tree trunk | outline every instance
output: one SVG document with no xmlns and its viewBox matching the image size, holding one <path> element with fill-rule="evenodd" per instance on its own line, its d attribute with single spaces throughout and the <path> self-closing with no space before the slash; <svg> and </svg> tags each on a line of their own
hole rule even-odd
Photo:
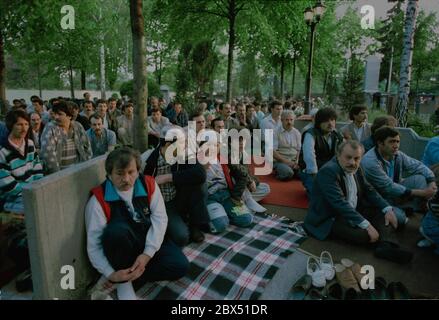
<svg viewBox="0 0 439 320">
<path fill-rule="evenodd" d="M 148 93 L 147 90 L 147 70 L 145 58 L 146 56 L 146 48 L 144 30 L 144 19 L 142 11 L 142 0 L 130 0 L 130 7 L 131 25 L 133 44 L 133 74 L 134 78 L 133 95 L 133 99 L 135 104 L 134 127 L 133 138 L 134 136 L 134 148 L 142 152 L 146 151 L 148 144 L 147 117 L 147 110 L 146 106 Z"/>
<path fill-rule="evenodd" d="M 292 82 L 292 86 L 291 95 L 294 100 L 295 81 L 296 71 L 296 55 L 294 55 L 293 61 L 293 65 Z"/>
<path fill-rule="evenodd" d="M 73 99 L 75 98 L 74 94 L 74 90 L 73 75 L 73 69 L 71 61 L 69 63 L 69 78 L 70 84 L 71 98 Z"/>
<path fill-rule="evenodd" d="M 40 61 L 39 56 L 37 59 L 37 73 L 38 85 L 39 93 L 39 97 L 42 98 L 42 91 L 41 78 Z"/>
<path fill-rule="evenodd" d="M 283 104 L 284 100 L 284 75 L 285 63 L 285 59 L 283 56 L 281 59 L 280 80 L 280 91 L 281 101 Z"/>
<path fill-rule="evenodd" d="M 105 60 L 105 46 L 103 42 L 104 41 L 103 37 L 101 37 L 100 56 L 100 85 L 101 95 L 101 99 L 106 99 L 106 78 L 105 67 L 106 69 Z"/>
<path fill-rule="evenodd" d="M 5 86 L 6 78 L 6 74 L 5 55 L 4 46 L 2 34 L 0 29 L 0 111 L 1 115 L 5 115 L 7 110 L 6 109 L 6 84 Z"/>
<path fill-rule="evenodd" d="M 323 87 L 322 93 L 323 97 L 325 97 L 326 89 L 329 76 L 329 74 L 326 70 L 325 73 Z"/>
<path fill-rule="evenodd" d="M 234 58 L 235 36 L 236 38 L 235 32 L 236 8 L 236 4 L 235 0 L 229 0 L 229 40 L 228 57 L 227 78 L 226 101 L 231 104 L 232 98 L 232 80 L 233 62 Z"/>
<path fill-rule="evenodd" d="M 84 69 L 81 69 L 81 90 L 86 90 L 86 73 Z"/>
<path fill-rule="evenodd" d="M 406 14 L 403 44 L 403 50 L 401 58 L 400 81 L 398 95 L 398 101 L 396 109 L 396 117 L 401 127 L 407 127 L 407 117 L 409 97 L 410 87 L 413 51 L 415 29 L 416 25 L 416 19 L 418 11 L 418 0 L 409 0 L 408 2 Z"/>
</svg>

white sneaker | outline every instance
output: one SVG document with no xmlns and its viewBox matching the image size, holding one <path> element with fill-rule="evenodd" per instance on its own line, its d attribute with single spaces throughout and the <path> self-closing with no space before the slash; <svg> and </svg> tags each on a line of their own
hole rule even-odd
<svg viewBox="0 0 439 320">
<path fill-rule="evenodd" d="M 251 196 L 246 199 L 245 203 L 248 208 L 254 212 L 259 213 L 263 213 L 267 211 L 267 209 L 258 203 L 257 203 Z"/>
<path fill-rule="evenodd" d="M 328 281 L 333 279 L 335 275 L 335 271 L 333 261 L 331 254 L 327 251 L 323 251 L 321 254 L 320 259 L 320 268 L 324 271 L 326 279 Z"/>
<path fill-rule="evenodd" d="M 321 269 L 318 260 L 313 257 L 309 257 L 307 263 L 307 274 L 311 276 L 312 280 L 312 285 L 318 288 L 320 288 L 325 287 L 326 283 L 326 279 L 325 272 Z"/>
</svg>

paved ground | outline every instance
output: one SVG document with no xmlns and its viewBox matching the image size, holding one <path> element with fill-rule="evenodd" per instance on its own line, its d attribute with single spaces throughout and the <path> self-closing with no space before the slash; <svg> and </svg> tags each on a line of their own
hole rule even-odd
<svg viewBox="0 0 439 320">
<path fill-rule="evenodd" d="M 415 256 L 412 262 L 407 265 L 401 265 L 374 257 L 371 249 L 356 246 L 343 242 L 334 240 L 320 241 L 313 238 L 309 238 L 301 245 L 301 249 L 319 256 L 321 252 L 325 250 L 331 253 L 336 262 L 345 257 L 364 265 L 366 264 L 374 266 L 376 275 L 384 277 L 388 283 L 394 281 L 400 281 L 405 284 L 411 294 L 417 297 L 435 298 L 439 299 L 439 256 L 434 254 L 431 250 L 416 247 L 416 243 L 420 238 L 418 232 L 421 216 L 417 214 L 410 218 L 410 222 L 398 237 L 402 245 L 413 252 Z M 279 206 L 266 205 L 268 212 L 287 217 L 295 221 L 303 221 L 306 214 L 306 210 Z"/>
</svg>

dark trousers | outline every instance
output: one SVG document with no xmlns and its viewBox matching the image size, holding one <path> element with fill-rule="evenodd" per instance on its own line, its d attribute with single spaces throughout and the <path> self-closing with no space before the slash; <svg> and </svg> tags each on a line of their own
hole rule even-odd
<svg viewBox="0 0 439 320">
<path fill-rule="evenodd" d="M 358 227 L 355 227 L 350 224 L 342 217 L 337 217 L 332 227 L 331 233 L 331 237 L 341 239 L 351 243 L 362 245 L 370 245 L 370 238 L 366 229 L 362 229 Z M 379 234 L 379 239 L 376 244 L 383 242 L 389 242 L 397 244 L 398 242 L 396 238 L 396 231 L 389 223 L 389 226 L 385 226 L 384 214 L 379 209 L 371 208 L 366 208 L 360 211 L 363 217 L 366 219 L 372 224 Z"/>
<path fill-rule="evenodd" d="M 138 256 L 143 253 L 147 231 L 144 225 L 129 221 L 128 219 L 115 219 L 110 221 L 104 230 L 102 237 L 102 242 L 104 253 L 110 264 L 116 271 L 129 268 L 133 265 Z M 137 284 L 141 284 L 150 281 L 173 280 L 179 279 L 185 275 L 189 267 L 189 263 L 181 249 L 170 240 L 165 238 L 160 248 L 148 263 L 142 276 L 136 280 Z"/>
<path fill-rule="evenodd" d="M 166 202 L 165 204 L 168 217 L 168 223 L 167 234 L 177 245 L 182 247 L 188 244 L 189 240 L 189 232 L 188 225 L 191 226 L 203 229 L 203 227 L 209 223 L 209 218 L 207 210 L 207 185 L 205 182 L 204 184 L 192 186 L 188 186 L 178 189 L 176 199 Z"/>
</svg>

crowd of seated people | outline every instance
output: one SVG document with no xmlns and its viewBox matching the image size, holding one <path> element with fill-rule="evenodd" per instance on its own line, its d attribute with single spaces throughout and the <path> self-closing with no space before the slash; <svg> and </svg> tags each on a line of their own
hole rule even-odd
<svg viewBox="0 0 439 320">
<path fill-rule="evenodd" d="M 395 236 L 409 220 L 410 210 L 425 213 L 421 230 L 426 242 L 439 247 L 439 196 L 436 182 L 439 172 L 439 140 L 431 139 L 421 162 L 398 150 L 402 139 L 396 127 L 396 119 L 390 116 L 377 117 L 371 126 L 367 122 L 367 107 L 354 105 L 348 115 L 352 122 L 338 131 L 336 127 L 337 111 L 328 107 L 313 110 L 313 122 L 302 133 L 294 126 L 299 102 L 274 100 L 267 104 L 247 101 L 200 103 L 190 115 L 179 101 L 168 104 L 154 96 L 150 100 L 147 118 L 149 149 L 141 155 L 134 151 L 134 134 L 135 104 L 129 101 L 94 99 L 85 94 L 83 101 L 55 98 L 46 103 L 35 96 L 30 107 L 16 100 L 0 127 L 1 158 L 3 174 L 0 180 L 0 198 L 6 211 L 24 213 L 21 191 L 22 185 L 104 154 L 110 154 L 106 161 L 107 181 L 95 188 L 86 210 L 88 253 L 93 266 L 103 275 L 101 285 L 117 288 L 121 300 L 134 298 L 132 283 L 177 278 L 185 274 L 188 263 L 181 250 L 188 242 L 204 242 L 206 232 L 223 233 L 230 224 L 245 228 L 252 224 L 254 214 L 266 210 L 259 202 L 271 192 L 269 185 L 258 181 L 244 161 L 246 144 L 253 143 L 240 136 L 237 158 L 223 163 L 202 163 L 197 159 L 206 157 L 205 148 L 213 143 L 217 154 L 208 154 L 220 160 L 220 148 L 232 148 L 223 135 L 225 129 L 249 130 L 262 129 L 263 141 L 266 132 L 273 136 L 273 175 L 282 182 L 300 178 L 308 196 L 309 208 L 303 225 L 308 234 L 319 239 L 336 238 L 371 247 L 377 257 L 403 263 L 411 261 L 412 253 L 401 247 Z M 178 149 L 172 148 L 173 143 L 183 143 L 182 149 L 188 148 L 190 121 L 194 122 L 195 134 L 216 135 L 216 141 L 198 141 L 193 155 L 197 160 L 192 162 L 187 158 L 178 163 L 169 163 L 167 156 L 171 154 L 178 158 Z M 169 274 L 160 276 L 159 268 L 169 268 Z M 112 222 L 108 224 L 108 206 L 101 201 L 108 201 Z M 26 166 L 26 173 L 16 171 L 18 166 Z M 117 245 L 126 246 L 126 250 L 118 250 Z M 146 207 L 149 211 L 149 216 L 142 215 Z M 177 133 L 169 140 L 169 131 Z M 183 135 L 183 142 L 175 137 Z M 133 239 L 126 234 L 136 234 Z"/>
</svg>

